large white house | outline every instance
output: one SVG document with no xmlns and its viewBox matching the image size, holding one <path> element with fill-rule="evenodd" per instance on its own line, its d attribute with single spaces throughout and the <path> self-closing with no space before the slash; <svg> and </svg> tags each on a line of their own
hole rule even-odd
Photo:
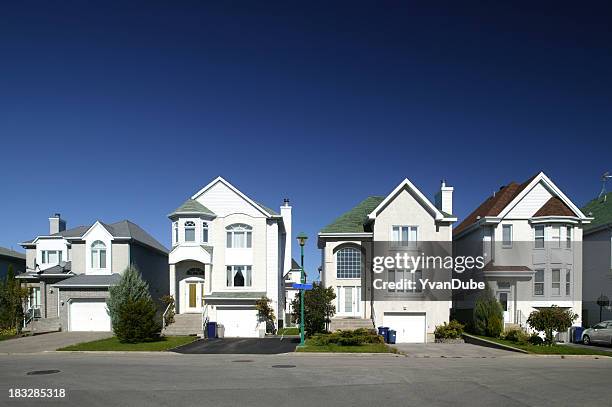
<svg viewBox="0 0 612 407">
<path fill-rule="evenodd" d="M 502 305 L 506 324 L 526 327 L 526 320 L 530 313 L 539 308 L 555 305 L 569 309 L 580 316 L 582 309 L 582 244 L 583 227 L 591 221 L 561 190 L 548 176 L 541 172 L 520 184 L 513 182 L 502 187 L 474 210 L 454 230 L 454 255 L 483 256 L 485 265 L 481 275 Z M 471 319 L 475 297 L 467 297 L 455 300 L 454 308 L 457 318 L 465 320 Z M 574 323 L 580 326 L 580 318 Z"/>
<path fill-rule="evenodd" d="M 436 326 L 448 321 L 451 302 L 450 297 L 443 300 L 433 300 L 421 289 L 405 289 L 382 293 L 375 289 L 372 257 L 378 246 L 408 247 L 419 253 L 423 242 L 436 242 L 450 248 L 452 236 L 452 224 L 457 220 L 452 214 L 452 199 L 453 189 L 443 182 L 434 204 L 419 191 L 409 180 L 405 179 L 388 196 L 370 196 L 321 230 L 318 236 L 318 245 L 322 252 L 321 278 L 325 286 L 334 288 L 336 295 L 336 313 L 331 324 L 331 329 L 347 329 L 359 327 L 372 327 L 386 326 L 397 331 L 397 342 L 424 342 L 433 340 L 433 333 Z M 386 277 L 395 281 L 406 279 L 418 280 L 422 274 L 422 270 L 401 271 L 395 270 Z"/>
<path fill-rule="evenodd" d="M 269 298 L 276 315 L 276 327 L 281 326 L 284 318 L 284 296 L 283 277 L 291 268 L 291 206 L 286 198 L 278 213 L 251 199 L 223 178 L 218 177 L 194 194 L 170 215 L 172 235 L 172 249 L 169 256 L 169 272 L 170 294 L 175 299 L 176 323 L 168 327 L 169 333 L 202 333 L 201 316 L 220 325 L 225 337 L 257 337 L 265 334 L 265 325 L 258 321 L 254 302 L 263 297 Z"/>
</svg>

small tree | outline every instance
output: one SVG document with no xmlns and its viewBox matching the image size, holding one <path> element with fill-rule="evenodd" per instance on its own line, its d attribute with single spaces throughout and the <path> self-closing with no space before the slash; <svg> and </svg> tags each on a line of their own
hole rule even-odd
<svg viewBox="0 0 612 407">
<path fill-rule="evenodd" d="M 272 301 L 265 296 L 256 301 L 255 305 L 258 315 L 258 321 L 266 323 L 266 333 L 276 333 L 275 320 L 275 315 L 274 311 L 270 305 Z"/>
<path fill-rule="evenodd" d="M 561 332 L 565 331 L 571 327 L 573 323 L 579 316 L 568 309 L 562 309 L 555 305 L 552 306 L 540 309 L 532 312 L 528 317 L 527 322 L 531 328 L 537 331 L 544 332 L 545 336 L 545 344 L 550 345 L 554 343 L 553 331 Z"/>
<path fill-rule="evenodd" d="M 317 333 L 322 333 L 327 332 L 327 328 L 330 321 L 336 311 L 335 306 L 333 305 L 336 295 L 332 287 L 325 288 L 321 283 L 313 283 L 313 289 L 305 292 L 305 331 L 311 336 Z M 292 301 L 292 320 L 298 324 L 300 320 L 300 296 L 298 293 Z"/>
<path fill-rule="evenodd" d="M 503 309 L 500 303 L 494 296 L 490 289 L 486 289 L 479 297 L 476 302 L 473 315 L 475 332 L 480 335 L 483 335 L 491 337 L 499 337 L 503 330 Z"/>
<path fill-rule="evenodd" d="M 29 293 L 27 288 L 21 286 L 21 283 L 15 278 L 13 266 L 9 265 L 5 279 L 0 281 L 0 329 L 6 329 L 20 331 L 24 315 L 24 304 L 26 303 Z"/>
</svg>

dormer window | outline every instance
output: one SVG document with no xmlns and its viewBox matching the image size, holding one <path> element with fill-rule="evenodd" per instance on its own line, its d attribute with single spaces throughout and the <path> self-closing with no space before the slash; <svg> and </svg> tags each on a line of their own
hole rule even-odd
<svg viewBox="0 0 612 407">
<path fill-rule="evenodd" d="M 226 228 L 227 234 L 227 248 L 252 248 L 252 227 L 244 224 L 235 224 L 229 226 Z"/>
<path fill-rule="evenodd" d="M 203 222 L 202 225 L 202 242 L 204 243 L 208 243 L 208 224 L 207 222 Z"/>
<path fill-rule="evenodd" d="M 91 264 L 92 268 L 97 269 L 105 269 L 107 263 L 106 252 L 106 246 L 101 240 L 97 240 L 92 243 L 91 248 Z"/>
<path fill-rule="evenodd" d="M 185 242 L 195 242 L 195 222 L 191 221 L 186 221 L 185 223 L 184 230 Z"/>
</svg>

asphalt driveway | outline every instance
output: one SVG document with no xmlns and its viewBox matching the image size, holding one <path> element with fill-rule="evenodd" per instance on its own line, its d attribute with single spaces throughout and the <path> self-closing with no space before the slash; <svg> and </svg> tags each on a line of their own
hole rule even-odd
<svg viewBox="0 0 612 407">
<path fill-rule="evenodd" d="M 173 351 L 178 353 L 187 354 L 276 354 L 294 352 L 296 347 L 299 343 L 299 338 L 276 338 L 227 338 L 210 340 L 202 339 L 175 349 Z"/>
<path fill-rule="evenodd" d="M 92 341 L 111 337 L 113 333 L 107 332 L 55 332 L 0 341 L 0 354 L 8 354 L 35 353 L 49 351 L 54 351 L 60 348 L 72 345 L 79 343 Z"/>
</svg>

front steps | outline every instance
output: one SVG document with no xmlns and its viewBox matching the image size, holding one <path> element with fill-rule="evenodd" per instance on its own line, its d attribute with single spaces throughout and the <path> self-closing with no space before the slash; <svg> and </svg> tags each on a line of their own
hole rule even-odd
<svg viewBox="0 0 612 407">
<path fill-rule="evenodd" d="M 46 333 L 51 332 L 56 332 L 61 330 L 60 317 L 54 318 L 40 318 L 34 319 L 27 324 L 23 331 L 28 332 L 32 334 Z"/>
<path fill-rule="evenodd" d="M 370 319 L 356 318 L 335 318 L 331 320 L 330 327 L 330 331 L 343 330 L 352 330 L 362 328 L 370 329 L 374 329 L 373 323 Z"/>
<path fill-rule="evenodd" d="M 178 314 L 174 315 L 175 322 L 169 325 L 163 330 L 162 334 L 166 336 L 181 336 L 196 335 L 201 336 L 203 335 L 202 322 L 202 315 L 198 313 L 199 314 Z"/>
</svg>

